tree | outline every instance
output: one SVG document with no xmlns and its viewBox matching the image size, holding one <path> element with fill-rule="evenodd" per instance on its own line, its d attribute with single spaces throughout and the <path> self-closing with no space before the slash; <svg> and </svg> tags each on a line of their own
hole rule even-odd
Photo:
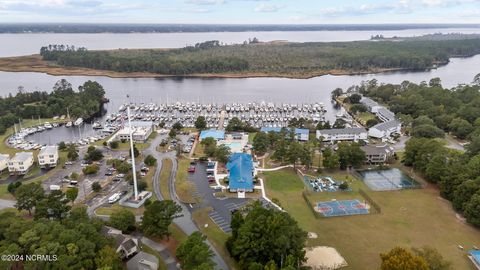
<svg viewBox="0 0 480 270">
<path fill-rule="evenodd" d="M 333 125 L 333 128 L 337 128 L 335 129 L 341 128 L 345 128 L 346 124 L 346 121 L 340 118 L 337 118 Z"/>
<path fill-rule="evenodd" d="M 117 141 L 111 141 L 109 144 L 110 148 L 115 149 L 117 149 L 119 146 L 119 142 Z"/>
<path fill-rule="evenodd" d="M 93 182 L 91 188 L 92 186 L 92 190 L 95 192 L 97 192 L 101 191 L 102 187 L 101 186 L 98 182 Z"/>
<path fill-rule="evenodd" d="M 330 148 L 326 148 L 323 152 L 323 158 L 322 162 L 323 166 L 324 167 L 328 169 L 338 169 L 340 166 L 339 157 L 335 152 L 334 154 Z"/>
<path fill-rule="evenodd" d="M 106 269 L 104 270 L 110 269 L 114 270 L 115 269 L 122 269 L 120 257 L 119 256 L 115 249 L 110 246 L 104 246 L 103 248 L 99 250 L 95 257 L 95 261 L 96 269 Z"/>
<path fill-rule="evenodd" d="M 412 254 L 411 252 L 403 248 L 396 247 L 387 253 L 381 254 L 380 255 L 382 261 L 381 266 L 381 270 L 429 270 L 428 265 L 426 261 L 423 257 Z"/>
<path fill-rule="evenodd" d="M 213 157 L 215 154 L 216 149 L 216 145 L 217 143 L 215 139 L 211 137 L 207 137 L 201 141 L 201 143 L 204 147 L 204 153 L 209 157 Z"/>
<path fill-rule="evenodd" d="M 73 161 L 77 160 L 79 156 L 78 154 L 78 150 L 76 148 L 75 144 L 69 144 L 67 148 L 67 158 L 72 161 Z"/>
<path fill-rule="evenodd" d="M 412 248 L 412 252 L 416 255 L 421 257 L 425 259 L 429 267 L 429 270 L 449 270 L 453 267 L 451 267 L 451 262 L 448 261 L 444 259 L 442 255 L 434 248 L 428 246 L 424 246 L 421 248 Z"/>
<path fill-rule="evenodd" d="M 475 226 L 480 227 L 480 192 L 477 192 L 477 193 L 473 195 L 464 207 L 464 214 L 467 219 L 468 222 Z"/>
<path fill-rule="evenodd" d="M 227 248 L 234 259 L 238 262 L 241 269 L 249 269 L 249 266 L 255 263 L 265 266 L 272 260 L 276 266 L 280 266 L 283 260 L 290 256 L 295 265 L 301 265 L 305 259 L 305 253 L 304 249 L 307 235 L 307 233 L 300 229 L 297 223 L 288 213 L 270 209 L 263 208 L 257 201 L 247 208 L 245 217 L 243 219 L 239 214 L 234 214 L 231 225 L 232 229 L 232 234 L 227 241 Z"/>
<path fill-rule="evenodd" d="M 230 155 L 231 155 L 230 149 L 228 146 L 224 145 L 221 145 L 217 147 L 215 151 L 215 156 L 218 161 L 222 163 L 227 163 Z"/>
<path fill-rule="evenodd" d="M 176 130 L 172 128 L 169 132 L 169 137 L 171 138 L 175 138 L 177 135 L 177 131 Z"/>
<path fill-rule="evenodd" d="M 342 142 L 338 144 L 338 148 L 337 153 L 339 158 L 340 166 L 341 169 L 345 169 L 349 166 L 358 167 L 362 165 L 365 160 L 365 152 L 361 149 L 359 144 L 354 142 L 348 143 L 350 142 Z"/>
<path fill-rule="evenodd" d="M 147 155 L 144 160 L 144 163 L 148 166 L 153 166 L 155 165 L 157 161 L 156 158 L 151 155 Z"/>
<path fill-rule="evenodd" d="M 58 143 L 58 150 L 59 150 L 61 151 L 66 149 L 67 147 L 64 141 L 62 141 Z"/>
<path fill-rule="evenodd" d="M 230 132 L 235 131 L 243 131 L 244 129 L 244 123 L 237 117 L 232 117 L 234 118 L 230 119 L 226 128 L 226 130 Z"/>
<path fill-rule="evenodd" d="M 161 201 L 155 201 L 151 204 L 146 207 L 141 225 L 141 228 L 146 235 L 161 237 L 170 236 L 170 233 L 168 229 L 169 225 L 172 223 L 174 217 L 180 213 L 181 213 L 182 209 L 180 206 L 173 201 L 169 200 L 165 200 Z"/>
<path fill-rule="evenodd" d="M 215 264 L 212 259 L 214 255 L 213 251 L 210 248 L 205 242 L 207 238 L 201 233 L 197 231 L 193 233 L 183 242 L 177 247 L 176 254 L 177 258 L 181 261 L 181 265 L 182 269 L 188 270 L 205 269 L 214 269 Z"/>
<path fill-rule="evenodd" d="M 465 139 L 473 130 L 474 129 L 472 125 L 466 120 L 459 118 L 454 118 L 448 126 L 452 133 L 452 134 L 460 139 Z"/>
<path fill-rule="evenodd" d="M 204 116 L 198 116 L 195 122 L 195 128 L 199 129 L 197 130 L 202 130 L 206 128 L 207 127 L 207 123 L 206 120 Z"/>
<path fill-rule="evenodd" d="M 101 150 L 94 147 L 93 148 L 93 149 L 89 147 L 89 148 L 85 157 L 85 160 L 90 161 L 98 161 L 102 159 L 103 159 L 103 154 Z"/>
<path fill-rule="evenodd" d="M 73 187 L 69 188 L 66 192 L 66 194 L 65 194 L 67 199 L 73 203 L 71 204 L 73 204 L 78 195 L 79 189 L 75 187 Z"/>
<path fill-rule="evenodd" d="M 64 197 L 65 195 L 60 191 L 56 190 L 51 192 L 47 197 L 45 197 L 36 204 L 34 217 L 36 219 L 43 218 L 60 220 L 64 219 L 67 215 L 71 207 L 67 205 L 68 200 Z"/>
<path fill-rule="evenodd" d="M 352 104 L 358 104 L 360 101 L 362 97 L 360 94 L 355 94 L 357 93 L 350 95 L 348 98 L 348 102 Z"/>
<path fill-rule="evenodd" d="M 7 189 L 10 194 L 15 195 L 16 190 L 22 185 L 22 182 L 18 181 L 14 182 L 13 182 L 9 184 L 8 183 Z"/>
<path fill-rule="evenodd" d="M 289 163 L 293 164 L 295 170 L 297 162 L 302 158 L 305 153 L 304 153 L 302 145 L 298 142 L 296 141 L 292 141 L 294 142 L 291 142 L 288 148 L 288 150 L 286 154 L 286 158 Z"/>
<path fill-rule="evenodd" d="M 175 131 L 180 131 L 183 127 L 183 125 L 179 122 L 177 122 L 172 125 L 172 129 L 177 130 Z"/>
<path fill-rule="evenodd" d="M 113 213 L 110 217 L 110 221 L 109 221 L 111 226 L 122 231 L 122 232 L 126 232 L 134 229 L 135 225 L 135 215 L 130 211 L 126 209 L 122 209 L 119 211 L 117 211 Z"/>
<path fill-rule="evenodd" d="M 17 201 L 16 203 L 16 207 L 19 211 L 23 210 L 27 210 L 29 213 L 29 215 L 32 215 L 31 211 L 38 203 L 40 201 L 44 198 L 44 191 L 40 184 L 33 182 L 35 183 L 31 183 L 19 186 L 15 192 L 15 196 Z"/>
<path fill-rule="evenodd" d="M 133 153 L 135 158 L 137 158 L 140 154 L 139 150 L 138 149 L 134 143 L 133 148 Z M 132 159 L 131 155 L 131 151 L 129 151 L 130 155 L 130 156 Z"/>
<path fill-rule="evenodd" d="M 434 138 L 442 138 L 445 136 L 445 132 L 433 125 L 418 125 L 420 126 L 415 126 L 410 134 L 414 137 Z"/>
<path fill-rule="evenodd" d="M 264 132 L 258 132 L 255 136 L 253 140 L 253 148 L 257 154 L 264 154 L 268 149 L 270 144 L 268 136 L 268 134 Z"/>
<path fill-rule="evenodd" d="M 100 169 L 98 165 L 94 164 L 90 165 L 89 165 L 82 169 L 82 172 L 86 175 L 88 175 L 97 174 L 99 170 Z"/>
</svg>

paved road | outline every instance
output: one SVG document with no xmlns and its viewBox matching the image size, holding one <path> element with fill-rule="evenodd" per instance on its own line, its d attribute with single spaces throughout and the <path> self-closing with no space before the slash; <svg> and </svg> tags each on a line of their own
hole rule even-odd
<svg viewBox="0 0 480 270">
<path fill-rule="evenodd" d="M 182 210 L 181 217 L 175 218 L 174 223 L 180 227 L 188 236 L 194 232 L 199 230 L 192 218 L 190 208 L 179 200 L 175 188 L 175 179 L 178 168 L 178 163 L 174 152 L 161 153 L 156 151 L 156 147 L 162 140 L 165 136 L 158 135 L 151 143 L 150 147 L 144 153 L 153 155 L 157 160 L 157 167 L 154 176 L 153 182 L 154 192 L 158 199 L 165 199 L 161 194 L 159 180 L 160 182 L 160 176 L 163 160 L 168 159 L 172 160 L 172 170 L 169 179 L 169 190 L 172 197 L 167 199 L 171 199 L 181 206 Z M 212 244 L 207 239 L 207 243 L 215 253 L 214 261 L 217 265 L 217 268 L 227 270 L 228 268 L 223 258 L 219 254 Z"/>
<path fill-rule="evenodd" d="M 1 210 L 9 208 L 14 208 L 15 206 L 16 201 L 0 199 L 0 210 Z"/>
</svg>

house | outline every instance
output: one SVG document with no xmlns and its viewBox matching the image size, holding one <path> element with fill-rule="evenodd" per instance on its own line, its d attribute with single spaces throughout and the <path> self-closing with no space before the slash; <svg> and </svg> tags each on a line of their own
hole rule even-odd
<svg viewBox="0 0 480 270">
<path fill-rule="evenodd" d="M 57 165 L 59 156 L 58 151 L 58 146 L 54 145 L 52 146 L 47 146 L 41 149 L 38 155 L 38 162 L 41 168 L 47 168 L 54 167 Z"/>
<path fill-rule="evenodd" d="M 480 250 L 470 250 L 468 253 L 468 257 L 472 262 L 476 268 L 476 269 L 480 269 Z"/>
<path fill-rule="evenodd" d="M 150 254 L 142 251 L 140 251 L 127 262 L 127 269 L 130 270 L 157 270 L 158 268 L 159 262 L 158 258 L 153 255 Z"/>
<path fill-rule="evenodd" d="M 378 103 L 367 97 L 362 97 L 360 101 L 360 103 L 364 105 L 370 112 L 375 113 L 379 110 L 378 109 L 382 107 L 382 106 L 378 104 Z"/>
<path fill-rule="evenodd" d="M 395 120 L 395 114 L 389 110 L 383 107 L 380 107 L 377 112 L 376 115 L 381 121 L 386 122 L 393 120 Z"/>
<path fill-rule="evenodd" d="M 367 140 L 368 136 L 367 130 L 363 128 L 345 128 L 341 129 L 324 129 L 316 131 L 316 138 L 318 139 L 322 138 L 322 142 L 327 142 L 348 141 L 352 141 Z"/>
<path fill-rule="evenodd" d="M 9 167 L 8 166 L 9 155 L 5 154 L 0 154 L 0 172 L 1 172 Z"/>
<path fill-rule="evenodd" d="M 305 129 L 295 128 L 295 139 L 299 141 L 308 141 L 309 139 L 309 129 Z"/>
<path fill-rule="evenodd" d="M 131 257 L 139 251 L 139 247 L 138 240 L 128 235 L 124 235 L 121 231 L 107 226 L 102 226 L 102 234 L 108 237 L 112 237 L 115 242 L 115 247 L 116 251 L 122 259 L 126 259 Z"/>
<path fill-rule="evenodd" d="M 370 137 L 382 139 L 386 139 L 390 137 L 393 133 L 400 133 L 401 131 L 401 123 L 397 120 L 393 120 L 381 123 L 380 123 L 374 126 L 369 129 L 368 134 Z"/>
<path fill-rule="evenodd" d="M 16 174 L 21 175 L 25 175 L 33 164 L 34 160 L 33 153 L 31 152 L 19 152 L 15 154 L 15 156 L 8 161 L 8 169 L 11 175 L 15 175 Z"/>
<path fill-rule="evenodd" d="M 301 141 L 308 141 L 309 139 L 309 131 L 310 130 L 306 129 L 295 128 L 293 131 L 295 135 L 294 135 L 296 140 Z M 277 132 L 275 133 L 281 132 L 282 128 L 280 127 L 263 127 L 259 130 L 262 132 L 268 133 L 269 132 Z M 289 134 L 290 131 L 291 133 L 291 128 L 284 128 L 287 134 Z"/>
<path fill-rule="evenodd" d="M 361 146 L 361 149 L 365 152 L 366 158 L 366 163 L 373 164 L 379 164 L 387 162 L 389 158 L 393 157 L 395 153 L 393 148 L 392 147 L 385 144 L 386 145 L 371 145 Z"/>
<path fill-rule="evenodd" d="M 226 165 L 229 175 L 229 192 L 253 192 L 254 186 L 253 182 L 254 170 L 253 160 L 251 155 L 244 153 L 235 153 L 230 156 L 228 163 Z"/>
<path fill-rule="evenodd" d="M 225 138 L 225 131 L 221 130 L 209 129 L 211 130 L 205 130 L 201 131 L 199 139 L 201 141 L 206 138 L 210 137 L 213 138 L 218 141 L 219 140 L 224 140 Z"/>
</svg>

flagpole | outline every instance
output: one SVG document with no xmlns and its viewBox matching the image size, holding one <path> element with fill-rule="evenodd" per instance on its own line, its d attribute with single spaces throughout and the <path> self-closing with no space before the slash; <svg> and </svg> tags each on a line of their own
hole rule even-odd
<svg viewBox="0 0 480 270">
<path fill-rule="evenodd" d="M 134 198 L 136 202 L 138 199 L 137 180 L 136 174 L 135 161 L 133 143 L 133 132 L 131 124 L 130 113 L 130 106 L 128 106 L 127 109 L 127 113 L 129 128 L 130 148 L 131 152 L 132 166 L 133 173 L 134 193 Z"/>
</svg>

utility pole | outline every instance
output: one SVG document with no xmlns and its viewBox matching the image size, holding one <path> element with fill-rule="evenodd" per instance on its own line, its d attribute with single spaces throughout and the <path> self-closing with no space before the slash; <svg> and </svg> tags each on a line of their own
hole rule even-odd
<svg viewBox="0 0 480 270">
<path fill-rule="evenodd" d="M 131 123 L 130 110 L 130 106 L 128 106 L 127 108 L 127 112 L 129 131 L 130 145 L 132 164 L 133 175 L 134 191 L 134 198 L 136 202 L 138 199 L 137 181 L 135 163 L 134 151 L 133 142 L 133 132 Z"/>
</svg>

